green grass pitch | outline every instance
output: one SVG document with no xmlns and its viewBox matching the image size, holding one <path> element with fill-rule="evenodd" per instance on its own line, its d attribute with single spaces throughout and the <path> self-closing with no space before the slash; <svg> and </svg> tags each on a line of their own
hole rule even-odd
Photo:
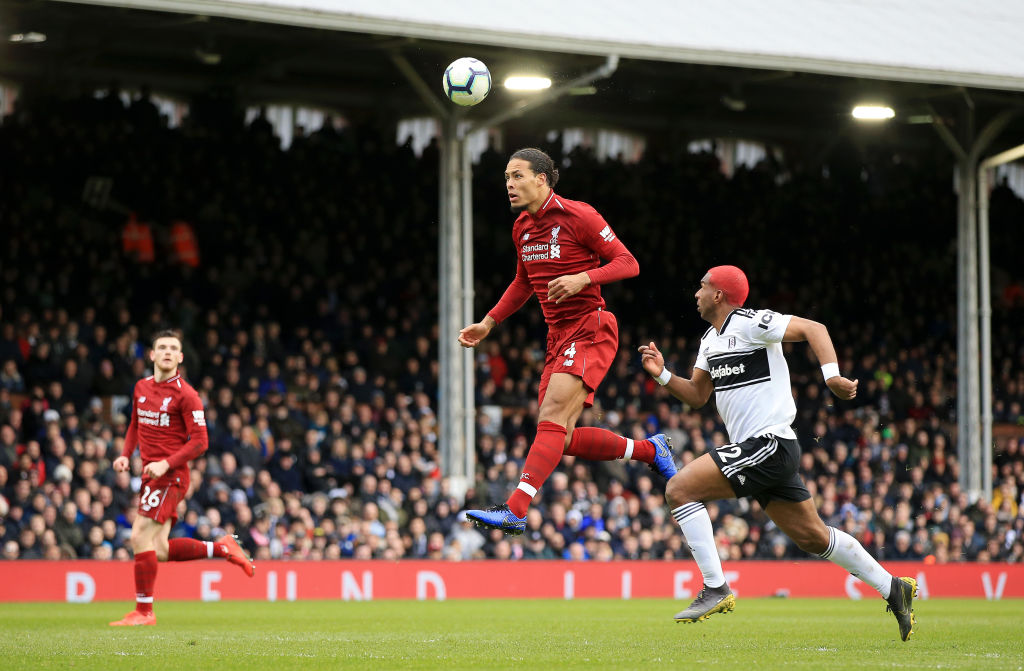
<svg viewBox="0 0 1024 671">
<path fill-rule="evenodd" d="M 665 600 L 374 601 L 236 602 L 206 603 L 157 602 L 157 627 L 113 628 L 106 625 L 128 611 L 130 603 L 70 604 L 0 604 L 0 669 L 132 669 L 137 671 L 335 669 L 652 669 L 803 669 L 825 671 L 844 669 L 1021 669 L 1024 664 L 1024 601 L 932 600 L 916 603 L 917 627 L 909 643 L 900 642 L 896 624 L 882 600 L 738 599 L 736 611 L 694 624 L 674 624 L 672 615 L 687 604 Z"/>
</svg>

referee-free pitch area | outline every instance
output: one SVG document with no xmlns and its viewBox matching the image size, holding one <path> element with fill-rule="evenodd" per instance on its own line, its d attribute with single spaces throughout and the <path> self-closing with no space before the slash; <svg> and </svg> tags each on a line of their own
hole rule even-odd
<svg viewBox="0 0 1024 671">
<path fill-rule="evenodd" d="M 131 669 L 137 671 L 335 669 L 646 669 L 837 669 L 1021 669 L 1024 665 L 1024 601 L 932 600 L 916 603 L 917 627 L 909 643 L 900 642 L 895 621 L 880 598 L 858 601 L 824 599 L 738 599 L 736 611 L 694 624 L 675 624 L 671 616 L 688 604 L 666 600 L 373 601 L 235 602 L 203 603 L 157 602 L 158 626 L 114 629 L 106 622 L 120 618 L 132 604 L 0 604 L 0 669 Z"/>
</svg>

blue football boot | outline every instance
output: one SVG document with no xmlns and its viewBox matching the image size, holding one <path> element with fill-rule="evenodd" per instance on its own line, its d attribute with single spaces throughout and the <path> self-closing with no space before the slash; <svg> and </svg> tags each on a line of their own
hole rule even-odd
<svg viewBox="0 0 1024 671">
<path fill-rule="evenodd" d="M 664 434 L 657 434 L 647 438 L 655 445 L 655 456 L 653 461 L 650 465 L 651 469 L 663 476 L 667 480 L 671 479 L 677 472 L 672 451 L 671 439 Z"/>
<path fill-rule="evenodd" d="M 519 535 L 524 533 L 526 524 L 526 516 L 519 517 L 512 513 L 507 504 L 500 504 L 484 510 L 472 510 L 466 511 L 466 516 L 475 523 L 477 527 L 499 529 L 509 535 Z"/>
</svg>

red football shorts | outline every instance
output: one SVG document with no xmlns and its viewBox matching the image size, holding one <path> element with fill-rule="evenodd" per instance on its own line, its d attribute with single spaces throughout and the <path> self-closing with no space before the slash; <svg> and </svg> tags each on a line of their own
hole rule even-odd
<svg viewBox="0 0 1024 671">
<path fill-rule="evenodd" d="M 158 480 L 153 481 L 148 478 L 143 478 L 139 495 L 138 511 L 140 515 L 152 519 L 160 524 L 170 520 L 173 526 L 178 519 L 177 512 L 178 505 L 185 497 L 187 490 L 179 482 L 163 477 Z"/>
<path fill-rule="evenodd" d="M 594 398 L 594 392 L 604 378 L 614 361 L 618 346 L 618 330 L 616 316 L 605 310 L 597 310 L 572 325 L 557 331 L 549 331 L 545 364 L 539 386 L 539 404 L 543 401 L 551 375 L 559 372 L 573 374 L 582 379 L 589 392 L 584 407 L 592 407 Z"/>
</svg>

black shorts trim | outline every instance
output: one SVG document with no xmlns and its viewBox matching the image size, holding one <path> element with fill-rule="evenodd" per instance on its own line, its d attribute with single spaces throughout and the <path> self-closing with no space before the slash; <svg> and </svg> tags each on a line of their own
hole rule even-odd
<svg viewBox="0 0 1024 671">
<path fill-rule="evenodd" d="M 740 443 L 731 443 L 714 448 L 709 453 L 722 473 L 729 481 L 737 497 L 753 497 L 764 508 L 773 500 L 800 502 L 810 498 L 810 494 L 798 472 L 801 450 L 799 443 L 794 439 L 780 438 L 770 434 L 752 437 Z"/>
</svg>

